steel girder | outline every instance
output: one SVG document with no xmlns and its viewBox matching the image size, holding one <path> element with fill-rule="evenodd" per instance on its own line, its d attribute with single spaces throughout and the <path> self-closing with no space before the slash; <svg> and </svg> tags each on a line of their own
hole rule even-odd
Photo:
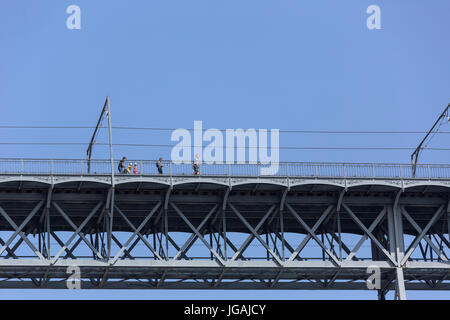
<svg viewBox="0 0 450 320">
<path fill-rule="evenodd" d="M 380 268 L 382 286 L 377 291 L 382 299 L 389 290 L 395 290 L 397 299 L 406 299 L 406 290 L 449 290 L 450 218 L 449 190 L 442 186 L 447 182 L 432 183 L 425 189 L 417 184 L 413 187 L 400 189 L 372 180 L 345 189 L 333 182 L 315 181 L 295 186 L 258 181 L 258 189 L 253 182 L 225 186 L 208 181 L 192 183 L 188 177 L 186 183 L 167 186 L 152 182 L 135 182 L 116 185 L 113 190 L 107 183 L 83 182 L 50 185 L 22 180 L 0 183 L 0 288 L 66 288 L 67 268 L 74 265 L 80 268 L 82 288 L 251 289 L 312 289 L 358 290 L 367 289 L 368 267 Z"/>
</svg>

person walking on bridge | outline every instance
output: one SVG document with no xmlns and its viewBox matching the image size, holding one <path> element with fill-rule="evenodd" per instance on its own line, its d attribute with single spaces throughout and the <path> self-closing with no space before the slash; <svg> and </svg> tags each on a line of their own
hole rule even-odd
<svg viewBox="0 0 450 320">
<path fill-rule="evenodd" d="M 119 173 L 125 173 L 124 171 L 126 170 L 125 167 L 126 156 L 125 158 L 124 156 L 120 162 L 119 161 L 118 169 Z"/>
<path fill-rule="evenodd" d="M 196 154 L 195 157 L 195 159 L 193 163 L 193 167 L 192 167 L 194 171 L 194 175 L 199 175 L 200 173 L 200 167 L 199 154 Z"/>
<path fill-rule="evenodd" d="M 156 164 L 157 169 L 159 174 L 163 174 L 163 170 L 162 169 L 164 165 L 162 164 L 162 160 L 164 160 L 160 157 Z"/>
</svg>

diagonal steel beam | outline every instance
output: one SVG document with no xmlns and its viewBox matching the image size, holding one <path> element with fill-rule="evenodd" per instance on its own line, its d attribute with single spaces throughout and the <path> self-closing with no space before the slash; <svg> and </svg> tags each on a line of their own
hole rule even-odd
<svg viewBox="0 0 450 320">
<path fill-rule="evenodd" d="M 280 279 L 284 271 L 282 270 L 280 270 L 275 278 L 270 285 L 270 288 L 274 288 Z"/>
<path fill-rule="evenodd" d="M 181 250 L 181 249 L 175 241 L 169 234 L 168 236 L 167 236 L 170 243 L 175 249 L 175 250 L 179 250 L 177 251 Z M 187 256 L 184 253 L 183 256 L 189 260 Z"/>
<path fill-rule="evenodd" d="M 422 231 L 415 239 L 413 243 L 411 245 L 408 251 L 405 255 L 400 263 L 402 265 L 404 265 L 409 258 L 410 256 L 416 248 L 419 243 L 434 224 L 441 216 L 444 212 L 444 205 L 441 205 L 437 211 L 435 213 L 424 229 Z"/>
<path fill-rule="evenodd" d="M 141 233 L 139 233 L 137 234 L 140 239 L 155 255 L 159 260 L 162 260 L 161 256 L 158 254 L 154 248 L 146 239 Z M 134 230 L 136 230 L 135 226 L 129 221 L 120 209 L 116 205 L 115 208 L 124 219 L 132 228 Z M 158 238 L 158 239 L 161 244 L 161 239 Z"/>
<path fill-rule="evenodd" d="M 238 248 L 232 243 L 230 239 L 225 236 L 227 235 L 218 230 L 216 230 L 225 241 L 224 242 L 235 252 L 239 251 L 238 250 Z M 242 253 L 241 252 L 241 256 L 243 260 L 247 260 L 246 259 Z"/>
<path fill-rule="evenodd" d="M 59 245 L 62 247 L 64 246 L 64 244 L 60 239 L 55 233 L 55 232 L 51 231 L 53 232 L 50 232 L 50 233 Z M 74 259 L 77 259 L 73 256 L 72 251 L 70 251 L 66 246 L 65 250 L 67 253 L 65 257 L 69 256 Z"/>
<path fill-rule="evenodd" d="M 450 271 L 449 271 L 436 283 L 436 287 L 439 287 L 443 282 L 444 281 L 445 281 L 450 274 Z"/>
<path fill-rule="evenodd" d="M 210 229 L 211 234 L 214 240 L 218 253 L 223 257 L 224 257 L 224 255 L 222 251 L 220 240 L 220 235 L 217 233 L 212 231 L 215 229 L 211 226 Z M 221 211 L 219 210 L 218 210 L 219 212 Z"/>
<path fill-rule="evenodd" d="M 450 241 L 446 239 L 443 233 L 435 228 L 436 227 L 432 226 L 431 229 L 433 232 L 433 233 L 437 235 L 441 240 L 448 248 L 449 250 L 450 248 Z"/>
<path fill-rule="evenodd" d="M 252 234 L 247 237 L 247 238 L 241 246 L 237 251 L 235 249 L 235 254 L 230 261 L 232 262 L 239 258 L 247 248 L 253 240 L 256 237 Z M 275 207 L 273 206 L 272 206 L 258 224 L 255 228 L 255 231 L 258 232 L 261 227 L 273 211 Z"/>
<path fill-rule="evenodd" d="M 448 243 L 445 238 L 443 240 L 441 236 L 442 235 L 436 234 L 432 234 L 431 236 L 433 237 L 436 243 L 439 243 L 439 247 L 441 251 L 440 252 L 445 256 L 447 260 L 449 259 L 444 249 L 443 243 L 445 243 L 450 250 L 450 246 L 448 246 Z M 430 229 L 433 230 L 433 228 Z M 439 240 L 438 238 L 439 236 Z"/>
<path fill-rule="evenodd" d="M 218 287 L 218 286 L 221 282 L 225 273 L 226 269 L 224 268 L 216 281 L 214 282 L 213 286 L 214 288 Z"/>
<path fill-rule="evenodd" d="M 284 241 L 284 244 L 287 249 L 291 252 L 291 254 L 295 252 L 295 249 L 290 245 L 288 241 Z M 282 235 L 279 232 L 275 232 L 275 236 L 282 241 L 283 239 Z M 298 256 L 295 258 L 301 261 L 302 259 Z"/>
<path fill-rule="evenodd" d="M 277 263 L 282 267 L 283 263 L 280 259 L 268 246 L 263 240 L 257 232 L 251 226 L 247 221 L 232 204 L 231 202 L 227 203 L 232 210 L 244 224 L 258 240 L 264 247 L 274 258 Z M 272 206 L 266 214 L 263 219 L 265 220 L 272 212 L 276 207 L 276 205 L 272 205 Z M 262 221 L 257 225 L 261 226 L 262 225 L 264 221 Z"/>
<path fill-rule="evenodd" d="M 182 247 L 174 257 L 173 260 L 177 260 L 181 255 L 185 253 L 186 250 L 195 237 L 196 238 L 197 238 L 195 234 L 192 234 Z M 200 231 L 209 219 L 213 213 L 217 210 L 218 206 L 216 204 L 210 211 L 200 224 L 196 229 L 197 232 L 201 232 Z"/>
<path fill-rule="evenodd" d="M 225 192 L 222 203 L 222 210 L 225 211 L 227 206 L 228 200 L 229 195 L 231 191 L 231 188 L 227 188 L 227 190 Z"/>
<path fill-rule="evenodd" d="M 198 237 L 194 234 L 193 237 L 193 239 L 189 244 L 185 250 L 186 251 L 182 254 L 185 259 L 188 260 L 192 260 L 187 256 L 186 252 L 190 250 L 191 248 L 195 243 Z M 204 236 L 208 230 L 206 229 L 204 229 L 201 234 Z M 181 249 L 178 247 L 174 246 L 176 250 L 180 251 Z M 170 241 L 170 236 L 169 239 Z"/>
<path fill-rule="evenodd" d="M 56 202 L 53 202 L 53 204 L 57 210 L 69 224 L 75 230 L 75 235 L 78 235 L 87 245 L 99 259 L 103 259 L 103 257 L 92 244 L 85 236 L 83 232 L 81 232 L 82 228 L 78 230 L 77 227 L 69 217 L 61 208 Z M 102 204 L 102 202 L 99 202 L 95 208 L 94 207 L 95 211 L 93 214 L 98 211 Z M 73 252 L 74 248 L 79 245 L 77 243 L 69 252 Z M 91 216 L 88 221 L 83 221 L 87 223 L 90 220 L 92 216 Z"/>
<path fill-rule="evenodd" d="M 348 248 L 346 244 L 339 240 L 341 239 L 334 233 L 331 233 L 331 237 L 337 242 L 339 243 L 340 241 L 340 248 L 341 248 L 345 251 L 347 255 L 351 254 L 351 250 Z M 351 260 L 358 261 L 358 259 L 357 257 L 353 255 Z M 340 256 L 342 256 L 342 253 L 340 253 Z"/>
<path fill-rule="evenodd" d="M 127 223 L 134 231 L 132 235 L 126 242 L 119 251 L 113 259 L 111 263 L 111 265 L 115 264 L 115 263 L 123 252 L 129 245 L 136 235 L 138 235 L 141 239 L 145 239 L 140 233 L 141 229 L 146 225 L 148 221 L 153 215 L 161 205 L 161 202 L 158 202 L 147 216 L 141 223 L 137 229 L 129 220 L 121 210 L 116 206 L 115 206 L 117 210 L 122 217 Z M 161 257 L 157 254 L 156 250 L 145 240 L 142 241 L 146 241 L 150 249 L 156 257 L 157 256 L 161 261 Z"/>
<path fill-rule="evenodd" d="M 124 251 L 125 254 L 125 251 L 129 251 L 128 252 L 131 257 L 131 252 L 139 242 L 140 241 L 142 240 L 139 237 L 137 238 L 136 239 L 127 250 Z M 134 259 L 134 257 L 131 258 Z"/>
<path fill-rule="evenodd" d="M 111 236 L 111 237 L 113 241 L 118 245 L 116 246 L 122 247 L 123 245 L 114 235 L 113 233 Z M 133 259 L 133 257 L 128 250 L 124 250 L 124 255 L 127 256 L 131 259 Z M 139 240 L 138 238 L 137 240 Z"/>
<path fill-rule="evenodd" d="M 311 238 L 312 234 L 310 233 L 304 237 L 302 241 L 295 250 L 292 254 L 288 261 L 289 262 L 293 261 L 299 254 L 303 249 Z M 324 212 L 323 212 L 321 216 L 316 222 L 311 230 L 314 234 L 316 231 L 322 223 L 330 213 L 333 208 L 334 207 L 330 204 Z M 291 206 L 291 209 L 287 208 L 290 210 L 293 209 Z"/>
<path fill-rule="evenodd" d="M 19 227 L 15 223 L 4 210 L 1 206 L 0 209 L 0 213 L 15 230 L 14 234 L 11 236 L 5 244 L 0 250 L 0 254 L 6 249 L 5 245 L 8 246 L 18 234 L 27 244 L 38 257 L 42 260 L 46 260 L 33 244 L 22 231 L 22 230 L 29 221 L 32 218 L 42 205 L 44 201 L 41 200 L 38 204 L 31 212 Z"/>
<path fill-rule="evenodd" d="M 157 289 L 158 288 L 164 283 L 167 273 L 167 270 L 166 268 L 160 278 L 160 279 L 156 285 Z"/>
<path fill-rule="evenodd" d="M 50 268 L 48 268 L 50 267 L 46 268 L 46 270 L 44 274 L 41 278 L 39 282 L 40 287 L 42 288 L 47 284 L 50 279 L 48 277 L 49 271 L 50 273 Z"/>
<path fill-rule="evenodd" d="M 148 221 L 153 215 L 159 207 L 161 203 L 162 202 L 158 202 L 155 206 L 147 216 L 142 222 L 137 229 L 131 223 L 126 217 L 123 213 L 120 213 L 122 216 L 127 222 L 134 230 L 134 232 L 131 236 L 121 248 L 114 258 L 111 264 L 113 264 L 117 261 L 120 256 L 133 240 L 136 235 L 140 233 L 141 229 L 145 226 Z"/>
<path fill-rule="evenodd" d="M 327 281 L 325 286 L 328 288 L 332 287 L 332 286 L 340 273 L 341 273 L 342 269 L 340 267 L 333 276 L 328 282 Z"/>
<path fill-rule="evenodd" d="M 274 210 L 272 215 L 270 216 L 268 222 L 267 220 L 266 226 L 269 227 L 271 226 L 275 218 L 276 217 L 279 210 L 279 208 L 277 207 L 275 207 L 275 210 Z"/>
<path fill-rule="evenodd" d="M 372 232 L 375 227 L 375 225 L 371 231 L 368 229 L 366 227 L 356 216 L 348 206 L 344 203 L 343 206 L 347 212 L 356 223 L 365 233 L 376 245 L 389 259 L 394 265 L 398 265 L 394 257 L 390 254 L 388 250 L 386 250 L 378 240 L 372 233 Z M 384 217 L 386 210 L 384 207 L 380 214 L 377 218 L 376 220 L 380 220 Z"/>
<path fill-rule="evenodd" d="M 65 247 L 66 254 L 63 258 L 63 259 L 67 259 L 69 257 L 73 259 L 77 259 L 76 258 L 73 254 L 73 252 L 83 240 L 82 239 L 80 236 L 70 249 L 67 247 Z M 62 247 L 64 246 L 64 244 L 57 235 L 53 232 L 49 233 L 52 235 L 58 244 Z"/>
<path fill-rule="evenodd" d="M 191 223 L 174 203 L 170 202 L 169 201 L 170 204 L 174 209 L 177 213 L 184 221 L 197 236 L 208 248 L 212 254 L 216 257 L 218 261 L 221 265 L 225 265 L 225 263 L 218 253 L 214 250 L 204 238 Z"/>
<path fill-rule="evenodd" d="M 423 230 L 417 224 L 409 214 L 403 206 L 401 208 L 403 215 L 416 230 L 419 234 L 422 233 Z M 426 242 L 430 245 L 431 249 L 435 251 L 440 258 L 444 261 L 448 261 L 448 260 L 443 253 L 439 251 L 439 250 L 434 244 L 429 237 L 425 234 L 423 238 L 424 238 Z"/>
<path fill-rule="evenodd" d="M 0 213 L 10 224 L 15 230 L 15 231 L 8 240 L 4 243 L 0 249 L 0 255 L 5 251 L 16 237 L 19 234 L 22 234 L 22 229 L 26 226 L 29 221 L 31 220 L 42 205 L 44 201 L 42 199 L 32 210 L 26 218 L 20 225 L 18 228 L 17 226 L 8 215 L 0 205 Z M 22 236 L 20 237 L 25 241 L 26 241 Z M 32 250 L 35 251 L 35 249 Z"/>
<path fill-rule="evenodd" d="M 14 248 L 12 249 L 7 246 L 6 249 L 8 253 L 5 258 L 6 259 L 8 259 L 10 256 L 14 258 L 18 258 L 17 257 L 14 252 L 15 252 Z M 4 240 L 0 237 L 0 245 L 4 246 L 5 244 Z"/>
<path fill-rule="evenodd" d="M 382 285 L 381 289 L 379 289 L 380 293 L 383 295 L 387 294 L 391 288 L 392 285 L 394 280 L 396 279 L 396 272 L 390 272 Z"/>
<path fill-rule="evenodd" d="M 71 257 L 73 259 L 78 259 L 73 255 L 73 251 L 79 246 L 79 244 L 83 241 L 81 237 L 77 237 L 79 238 L 77 240 L 69 250 L 68 247 L 65 251 L 67 252 L 63 259 L 68 259 L 66 258 Z"/>
<path fill-rule="evenodd" d="M 356 253 L 367 239 L 369 234 L 365 233 L 353 249 L 348 255 L 345 261 L 346 262 L 347 262 L 351 259 L 353 259 Z M 372 222 L 368 229 L 367 228 L 368 232 L 373 232 L 373 231 L 379 223 L 380 223 L 384 216 L 386 212 L 384 208 L 378 215 L 376 219 Z"/>
<path fill-rule="evenodd" d="M 280 251 L 278 248 L 277 243 L 278 237 L 277 237 L 272 233 L 274 233 L 270 227 L 270 232 L 266 233 L 266 237 L 268 234 L 269 239 L 270 239 L 274 249 L 274 252 L 279 256 L 281 256 Z M 268 240 L 267 243 L 269 242 Z"/>
<path fill-rule="evenodd" d="M 315 233 L 306 223 L 298 214 L 292 207 L 290 204 L 286 203 L 286 206 L 291 213 L 302 226 L 313 238 L 322 248 L 325 251 L 335 264 L 339 266 L 340 264 L 339 260 L 335 257 L 333 253 L 329 250 L 317 236 Z M 323 219 L 327 216 L 323 214 L 321 218 L 323 217 Z M 327 210 L 331 210 L 330 205 L 327 209 Z M 316 224 L 318 228 L 318 224 L 316 223 Z M 293 257 L 291 256 L 290 260 Z"/>
<path fill-rule="evenodd" d="M 16 243 L 11 249 L 12 253 L 15 253 L 16 251 L 20 246 L 24 240 L 22 239 L 24 238 L 20 238 Z M 5 258 L 7 259 L 11 256 L 10 253 L 8 253 Z M 25 234 L 28 235 L 28 233 Z"/>
<path fill-rule="evenodd" d="M 77 235 L 81 237 L 92 250 L 102 259 L 102 257 L 94 247 L 90 243 L 84 236 L 81 231 L 84 227 L 91 219 L 102 205 L 102 201 L 98 202 L 97 204 L 91 211 L 79 227 L 77 228 L 63 210 L 59 206 L 56 202 L 53 201 L 53 204 L 58 211 L 64 218 L 72 227 L 76 231 L 67 241 L 64 245 L 58 252 L 53 259 L 51 263 L 52 264 L 56 263 L 63 251 L 67 250 L 66 249 Z"/>
<path fill-rule="evenodd" d="M 8 253 L 4 258 L 4 259 L 8 259 L 11 257 L 14 259 L 20 259 L 21 257 L 16 255 L 15 253 L 22 243 L 23 242 L 24 242 L 23 238 L 20 238 L 15 244 L 12 248 L 9 248 L 9 247 L 6 249 Z M 2 241 L 0 241 L 0 244 L 4 244 L 4 242 Z M 26 236 L 28 236 L 28 233 L 25 233 Z"/>
<path fill-rule="evenodd" d="M 258 224 L 255 229 L 255 230 L 258 234 L 262 233 L 259 230 L 262 226 L 265 221 L 265 220 L 269 218 L 269 221 L 267 221 L 266 226 L 269 227 L 275 218 L 276 214 L 277 214 L 278 210 L 276 207 L 267 217 L 263 217 L 263 218 Z M 255 237 L 253 234 L 250 234 L 244 243 L 238 251 L 235 250 L 236 255 L 237 253 L 236 259 L 240 257 L 245 260 L 245 259 L 242 253 L 244 252 L 251 243 Z M 268 233 L 266 233 L 266 239 L 267 244 L 269 243 L 268 238 Z M 267 251 L 267 257 L 271 256 L 270 255 Z M 275 253 L 279 254 L 279 251 Z"/>
<path fill-rule="evenodd" d="M 106 267 L 101 280 L 99 281 L 98 286 L 98 287 L 102 288 L 107 281 L 108 278 L 107 277 L 109 271 L 109 267 Z"/>
</svg>

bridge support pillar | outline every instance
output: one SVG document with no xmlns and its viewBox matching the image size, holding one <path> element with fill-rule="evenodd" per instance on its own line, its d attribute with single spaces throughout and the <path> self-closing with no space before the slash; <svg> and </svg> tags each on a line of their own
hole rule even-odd
<svg viewBox="0 0 450 320">
<path fill-rule="evenodd" d="M 386 300 L 386 293 L 382 290 L 378 290 L 378 300 Z"/>
<path fill-rule="evenodd" d="M 396 300 L 406 300 L 406 293 L 404 279 L 403 268 L 399 267 L 397 267 L 396 270 L 396 291 L 395 296 Z"/>
<path fill-rule="evenodd" d="M 396 271 L 396 284 L 395 299 L 402 300 L 406 300 L 406 294 L 404 277 L 402 263 L 405 254 L 404 243 L 403 221 L 402 216 L 402 209 L 399 203 L 400 198 L 403 190 L 399 190 L 396 196 L 393 207 L 393 213 L 395 233 L 395 238 L 396 258 L 397 262 Z"/>
</svg>

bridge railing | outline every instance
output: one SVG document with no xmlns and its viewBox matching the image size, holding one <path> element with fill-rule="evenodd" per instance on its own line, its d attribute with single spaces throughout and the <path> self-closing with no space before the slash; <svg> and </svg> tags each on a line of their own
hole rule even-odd
<svg viewBox="0 0 450 320">
<path fill-rule="evenodd" d="M 415 178 L 426 179 L 450 179 L 450 165 L 438 164 L 425 164 L 417 165 L 415 177 L 413 177 L 411 165 L 405 164 L 361 163 L 326 163 L 288 162 L 272 164 L 273 171 L 268 170 L 272 165 L 257 163 L 234 164 L 224 163 L 215 163 L 201 162 L 200 167 L 200 175 L 205 176 L 262 176 L 328 178 L 384 178 L 407 179 Z M 109 160 L 91 160 L 89 173 L 87 160 L 81 159 L 0 159 L 0 174 L 23 174 L 74 175 L 111 175 L 111 164 Z M 192 176 L 194 171 L 191 163 L 178 164 L 168 161 L 163 161 L 163 175 L 182 176 Z M 138 175 L 159 175 L 155 160 L 127 160 L 126 167 L 132 162 L 131 173 L 133 174 L 133 167 L 136 162 Z M 116 175 L 123 175 L 118 172 L 118 160 L 114 164 L 114 171 Z"/>
</svg>

